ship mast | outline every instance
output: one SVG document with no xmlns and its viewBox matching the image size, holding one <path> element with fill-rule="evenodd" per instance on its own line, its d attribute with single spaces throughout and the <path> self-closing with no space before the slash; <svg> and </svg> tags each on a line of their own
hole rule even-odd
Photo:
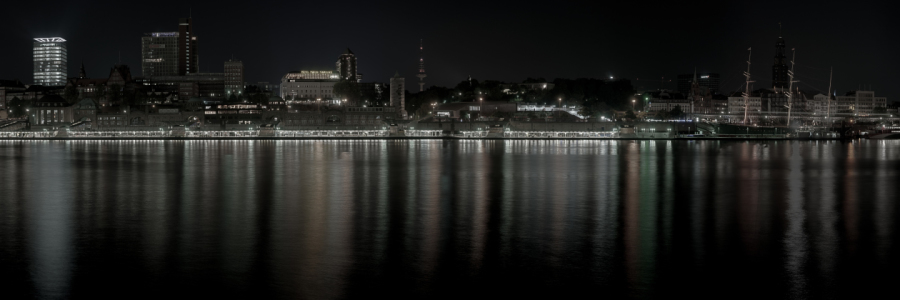
<svg viewBox="0 0 900 300">
<path fill-rule="evenodd" d="M 792 86 L 794 82 L 799 82 L 794 80 L 795 48 L 792 48 L 792 57 L 791 64 L 792 64 L 791 68 L 788 72 L 790 79 L 789 83 L 789 87 L 785 94 L 787 97 L 787 103 L 786 107 L 788 108 L 787 121 L 787 127 L 790 128 L 790 126 L 792 107 L 793 93 Z"/>
<path fill-rule="evenodd" d="M 752 53 L 752 47 L 748 49 L 748 62 L 747 60 L 748 68 L 744 74 L 746 78 L 746 86 L 744 94 L 743 92 L 744 104 L 744 108 L 745 108 L 743 124 L 747 127 L 748 119 L 749 104 L 750 90 L 749 92 L 750 83 L 755 82 L 750 80 L 750 68 Z"/>
</svg>

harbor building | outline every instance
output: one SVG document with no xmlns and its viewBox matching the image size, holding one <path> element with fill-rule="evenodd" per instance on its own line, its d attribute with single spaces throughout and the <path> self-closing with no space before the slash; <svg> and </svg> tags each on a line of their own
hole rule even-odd
<svg viewBox="0 0 900 300">
<path fill-rule="evenodd" d="M 832 113 L 852 113 L 852 114 L 865 116 L 878 113 L 886 113 L 887 109 L 887 101 L 886 97 L 876 97 L 874 91 L 856 90 L 858 91 L 849 91 L 843 96 L 836 96 L 832 109 Z"/>
<path fill-rule="evenodd" d="M 331 100 L 335 97 L 333 89 L 334 85 L 339 81 L 341 75 L 334 71 L 310 70 L 303 70 L 299 71 L 293 71 L 288 73 L 283 76 L 280 88 L 280 96 L 286 101 L 300 101 Z"/>
<path fill-rule="evenodd" d="M 60 96 L 56 95 L 46 95 L 33 103 L 29 120 L 35 125 L 57 126 L 61 126 L 69 124 L 73 122 L 74 118 L 72 105 Z"/>
</svg>

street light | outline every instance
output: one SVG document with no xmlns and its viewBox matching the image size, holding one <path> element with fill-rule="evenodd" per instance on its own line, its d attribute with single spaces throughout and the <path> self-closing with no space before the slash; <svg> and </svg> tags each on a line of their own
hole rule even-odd
<svg viewBox="0 0 900 300">
<path fill-rule="evenodd" d="M 635 109 L 635 106 L 636 100 L 633 99 L 632 101 L 633 107 L 632 111 L 636 110 Z"/>
<path fill-rule="evenodd" d="M 562 98 L 560 98 L 562 97 L 558 98 L 559 104 L 557 111 L 558 111 L 557 116 L 558 114 L 558 120 L 556 121 L 560 122 L 561 121 L 561 117 L 559 112 L 561 108 L 561 102 Z"/>
</svg>

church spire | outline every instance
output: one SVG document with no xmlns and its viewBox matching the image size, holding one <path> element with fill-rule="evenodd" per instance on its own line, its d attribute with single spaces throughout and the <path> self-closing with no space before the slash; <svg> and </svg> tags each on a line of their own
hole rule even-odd
<svg viewBox="0 0 900 300">
<path fill-rule="evenodd" d="M 81 64 L 79 77 L 80 79 L 84 79 L 87 78 L 85 68 L 83 62 Z"/>
<path fill-rule="evenodd" d="M 785 52 L 786 44 L 781 33 L 781 24 L 779 21 L 779 36 L 776 42 L 776 52 L 774 58 L 774 63 L 772 69 L 772 84 L 773 88 L 785 88 L 788 84 L 788 69 L 786 63 L 786 57 Z"/>
</svg>

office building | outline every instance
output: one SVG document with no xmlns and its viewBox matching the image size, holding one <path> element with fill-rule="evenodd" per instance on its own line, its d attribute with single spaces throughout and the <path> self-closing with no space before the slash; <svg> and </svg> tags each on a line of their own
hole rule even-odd
<svg viewBox="0 0 900 300">
<path fill-rule="evenodd" d="M 191 73 L 183 76 L 157 76 L 144 78 L 141 83 L 145 88 L 156 92 L 173 93 L 177 93 L 179 101 L 184 101 L 193 97 L 216 98 L 225 98 L 225 73 Z"/>
<path fill-rule="evenodd" d="M 679 74 L 677 80 L 677 91 L 686 95 L 691 93 L 692 85 L 696 78 L 696 81 L 698 86 L 709 91 L 709 94 L 718 94 L 720 91 L 720 74 L 716 73 L 695 73 L 693 74 Z"/>
<path fill-rule="evenodd" d="M 244 89 L 243 86 L 244 79 L 243 72 L 244 70 L 242 61 L 231 59 L 224 63 L 225 85 L 225 92 L 227 96 L 234 94 L 241 95 Z"/>
<path fill-rule="evenodd" d="M 195 73 L 199 72 L 199 58 L 197 46 L 197 37 L 193 31 L 191 18 L 179 18 L 178 57 L 178 75 L 185 75 L 189 73 Z"/>
<path fill-rule="evenodd" d="M 178 32 L 155 32 L 145 34 L 142 38 L 142 54 L 141 66 L 142 76 L 146 77 L 159 76 L 174 76 L 178 75 Z"/>
<path fill-rule="evenodd" d="M 60 37 L 52 37 L 48 38 L 35 38 L 33 45 L 34 84 L 48 86 L 65 86 L 67 78 L 67 51 L 66 40 Z"/>
<path fill-rule="evenodd" d="M 142 49 L 141 58 L 142 76 L 146 77 L 159 76 L 177 76 L 199 72 L 199 57 L 197 47 L 197 39 L 192 30 L 191 18 L 181 18 L 179 21 L 179 31 L 175 32 L 155 32 L 145 34 L 142 38 Z"/>
<path fill-rule="evenodd" d="M 348 48 L 347 48 L 346 52 L 340 56 L 336 64 L 337 71 L 340 75 L 340 79 L 347 80 L 353 82 L 358 82 L 357 69 L 357 60 L 353 52 Z"/>
<path fill-rule="evenodd" d="M 401 118 L 405 118 L 407 114 L 405 110 L 405 78 L 400 77 L 399 73 L 395 73 L 395 76 L 390 79 L 390 106 L 394 107 L 398 107 L 400 112 Z"/>
</svg>

